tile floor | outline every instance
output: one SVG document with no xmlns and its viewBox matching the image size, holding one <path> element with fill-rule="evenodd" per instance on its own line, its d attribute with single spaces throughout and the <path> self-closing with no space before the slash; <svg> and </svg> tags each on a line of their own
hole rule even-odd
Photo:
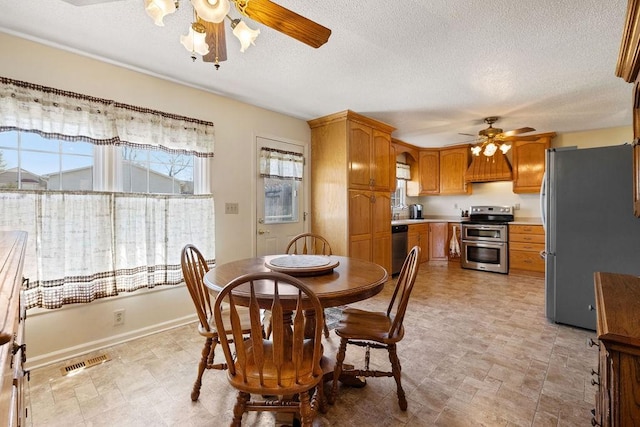
<svg viewBox="0 0 640 427">
<path fill-rule="evenodd" d="M 597 351 L 586 346 L 586 339 L 596 337 L 594 332 L 549 323 L 544 316 L 544 284 L 542 279 L 464 270 L 442 264 L 422 264 L 405 320 L 406 335 L 398 347 L 403 370 L 403 384 L 410 405 L 405 413 L 398 409 L 393 378 L 372 378 L 363 389 L 342 387 L 337 402 L 315 420 L 315 426 L 590 426 L 590 410 L 594 405 L 595 388 L 590 384 L 590 370 L 597 364 Z M 27 426 L 228 426 L 236 393 L 226 383 L 225 373 L 218 371 L 205 371 L 199 402 L 191 403 L 190 394 L 203 341 L 192 324 L 109 348 L 86 357 L 107 353 L 113 360 L 70 377 L 63 377 L 60 372 L 63 363 L 33 370 L 27 392 L 27 403 L 30 407 Z M 362 308 L 384 310 L 394 283 L 390 281 L 380 295 L 355 305 Z M 243 420 L 245 425 L 277 425 L 272 413 L 249 413 Z M 349 346 L 346 361 L 362 367 L 363 349 Z M 386 353 L 372 352 L 371 366 L 387 365 Z M 335 351 L 337 338 L 333 333 L 325 345 L 326 351 Z"/>
</svg>

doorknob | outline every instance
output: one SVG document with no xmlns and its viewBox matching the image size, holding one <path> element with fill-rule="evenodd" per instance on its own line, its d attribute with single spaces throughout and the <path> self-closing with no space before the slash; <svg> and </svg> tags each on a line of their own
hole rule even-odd
<svg viewBox="0 0 640 427">
<path fill-rule="evenodd" d="M 262 235 L 263 234 L 268 234 L 271 232 L 268 230 L 259 229 L 258 232 L 258 234 Z"/>
</svg>

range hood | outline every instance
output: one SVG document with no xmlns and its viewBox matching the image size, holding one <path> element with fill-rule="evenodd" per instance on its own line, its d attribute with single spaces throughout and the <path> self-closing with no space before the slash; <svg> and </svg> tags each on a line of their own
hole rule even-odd
<svg viewBox="0 0 640 427">
<path fill-rule="evenodd" d="M 478 156 L 472 155 L 472 161 L 465 174 L 465 182 L 481 182 L 504 181 L 509 181 L 513 180 L 512 169 L 506 156 L 499 150 L 493 156 L 489 157 L 482 155 Z"/>
</svg>

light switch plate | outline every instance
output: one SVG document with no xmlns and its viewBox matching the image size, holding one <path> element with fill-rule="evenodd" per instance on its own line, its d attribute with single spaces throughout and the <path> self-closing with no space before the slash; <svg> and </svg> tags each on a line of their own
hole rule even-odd
<svg viewBox="0 0 640 427">
<path fill-rule="evenodd" d="M 238 203 L 225 203 L 225 214 L 238 214 L 239 212 L 239 210 Z"/>
</svg>

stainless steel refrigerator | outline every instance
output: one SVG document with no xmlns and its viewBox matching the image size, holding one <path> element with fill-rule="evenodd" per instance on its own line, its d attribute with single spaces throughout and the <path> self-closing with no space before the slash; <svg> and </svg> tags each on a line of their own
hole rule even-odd
<svg viewBox="0 0 640 427">
<path fill-rule="evenodd" d="M 546 317 L 555 322 L 595 330 L 596 324 L 594 285 L 594 272 L 601 271 L 640 275 L 640 219 L 633 216 L 633 161 L 631 144 L 585 149 L 549 149 L 546 154 L 546 171 L 541 193 L 541 207 L 543 223 L 546 230 L 545 259 L 546 268 L 545 275 Z"/>
</svg>

